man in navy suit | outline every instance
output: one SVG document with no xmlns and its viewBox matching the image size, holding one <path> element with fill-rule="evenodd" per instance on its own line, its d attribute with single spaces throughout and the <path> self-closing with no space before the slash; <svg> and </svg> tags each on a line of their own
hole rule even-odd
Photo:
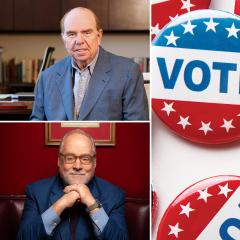
<svg viewBox="0 0 240 240">
<path fill-rule="evenodd" d="M 73 130 L 65 135 L 60 145 L 58 161 L 59 175 L 46 179 L 41 180 L 31 184 L 27 187 L 25 204 L 17 239 L 20 240 L 41 240 L 45 239 L 62 240 L 107 239 L 111 239 L 115 240 L 122 239 L 128 239 L 127 229 L 124 214 L 124 203 L 125 199 L 122 190 L 110 183 L 95 176 L 96 160 L 96 151 L 94 142 L 91 136 L 80 130 Z"/>
<path fill-rule="evenodd" d="M 100 23 L 96 15 L 90 9 L 79 7 L 73 9 L 66 13 L 61 21 L 62 38 L 66 48 L 70 56 L 67 57 L 50 67 L 41 74 L 36 85 L 35 92 L 35 99 L 31 116 L 31 120 L 149 120 L 148 103 L 144 86 L 143 77 L 138 65 L 128 58 L 118 56 L 105 51 L 100 45 L 102 37 L 102 31 Z"/>
</svg>

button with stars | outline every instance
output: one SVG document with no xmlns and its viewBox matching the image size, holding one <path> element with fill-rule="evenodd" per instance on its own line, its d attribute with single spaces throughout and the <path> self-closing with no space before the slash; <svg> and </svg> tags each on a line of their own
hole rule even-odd
<svg viewBox="0 0 240 240">
<path fill-rule="evenodd" d="M 151 58 L 152 70 L 151 74 L 152 98 L 152 106 L 154 111 L 167 126 L 183 138 L 200 143 L 213 144 L 219 144 L 239 140 L 240 136 L 240 61 L 240 17 L 230 13 L 214 10 L 196 10 L 180 16 L 163 28 L 161 32 L 153 42 L 151 49 Z"/>
<path fill-rule="evenodd" d="M 240 203 L 239 199 L 240 191 L 240 176 L 224 176 L 222 175 L 205 179 L 191 186 L 182 192 L 170 205 L 163 216 L 158 228 L 157 240 L 172 240 L 176 239 L 181 240 L 202 240 L 215 239 L 213 240 L 222 239 L 239 239 L 240 223 Z"/>
<path fill-rule="evenodd" d="M 151 30 L 151 36 L 153 40 L 157 35 L 158 35 L 160 31 L 165 25 L 179 16 L 188 12 L 200 9 L 208 9 L 209 6 L 211 1 L 209 0 L 152 0 L 151 2 L 152 4 L 151 9 L 152 13 Z"/>
</svg>

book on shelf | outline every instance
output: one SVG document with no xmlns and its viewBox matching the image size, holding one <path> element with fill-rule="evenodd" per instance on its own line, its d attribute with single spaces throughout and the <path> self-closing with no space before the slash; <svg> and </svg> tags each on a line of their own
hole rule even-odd
<svg viewBox="0 0 240 240">
<path fill-rule="evenodd" d="M 39 73 L 44 70 L 48 67 L 54 64 L 55 60 L 52 56 L 53 52 L 56 49 L 53 47 L 47 47 L 44 52 L 43 59 L 33 59 L 27 58 L 19 60 L 16 56 L 8 60 L 4 61 L 2 57 L 3 47 L 0 47 L 0 88 L 7 88 L 13 86 L 17 87 L 21 85 L 22 84 L 26 86 L 27 88 L 27 84 L 32 85 L 34 85 L 37 81 Z M 2 94 L 4 92 L 0 89 Z"/>
<path fill-rule="evenodd" d="M 2 68 L 1 75 L 2 82 L 1 80 L 1 85 L 5 85 L 16 83 L 24 83 L 35 84 L 37 80 L 38 74 L 40 70 L 42 63 L 42 59 L 26 59 L 18 60 L 14 58 L 9 59 L 11 60 L 5 61 L 1 64 Z M 53 64 L 54 64 L 55 59 L 51 59 L 50 64 L 49 66 Z"/>
</svg>

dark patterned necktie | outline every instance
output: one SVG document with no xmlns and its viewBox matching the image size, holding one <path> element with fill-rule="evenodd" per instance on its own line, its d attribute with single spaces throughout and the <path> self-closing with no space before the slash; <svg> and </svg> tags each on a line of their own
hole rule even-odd
<svg viewBox="0 0 240 240">
<path fill-rule="evenodd" d="M 70 210 L 70 226 L 71 240 L 74 240 L 75 238 L 75 232 L 76 228 L 80 215 L 81 208 L 80 204 L 76 204 L 78 205 L 74 205 Z"/>
</svg>

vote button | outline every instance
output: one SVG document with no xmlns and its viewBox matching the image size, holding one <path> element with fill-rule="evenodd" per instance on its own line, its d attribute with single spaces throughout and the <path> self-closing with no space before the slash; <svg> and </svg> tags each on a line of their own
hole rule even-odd
<svg viewBox="0 0 240 240">
<path fill-rule="evenodd" d="M 240 139 L 240 43 L 240 17 L 230 13 L 216 10 L 198 10 L 182 15 L 167 25 L 155 39 L 151 47 L 151 65 L 152 107 L 154 111 L 167 126 L 179 135 L 189 140 L 201 143 L 213 144 L 224 143 L 234 141 Z"/>
<path fill-rule="evenodd" d="M 240 176 L 216 176 L 201 181 L 191 186 L 185 190 L 170 204 L 162 218 L 158 228 L 157 240 L 173 240 L 175 239 L 182 240 L 235 240 L 240 239 Z"/>
</svg>

